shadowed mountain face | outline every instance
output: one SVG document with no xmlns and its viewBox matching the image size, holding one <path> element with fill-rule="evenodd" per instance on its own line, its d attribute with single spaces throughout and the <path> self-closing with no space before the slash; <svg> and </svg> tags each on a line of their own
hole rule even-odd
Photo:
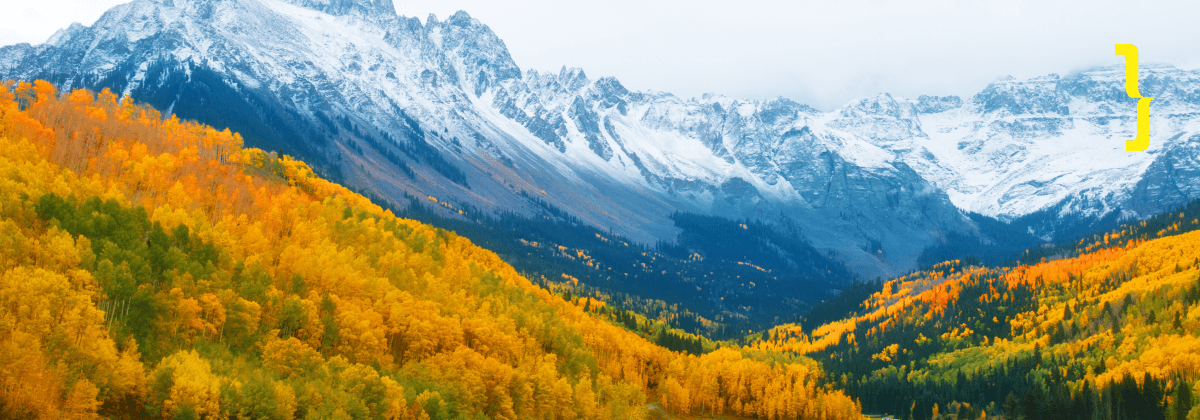
<svg viewBox="0 0 1200 420">
<path fill-rule="evenodd" d="M 447 218 L 464 207 L 485 213 L 512 212 L 536 219 L 545 203 L 583 221 L 643 243 L 674 240 L 679 230 L 668 216 L 679 211 L 738 219 L 755 219 L 794 226 L 819 249 L 833 252 L 862 274 L 877 275 L 908 269 L 921 249 L 947 232 L 968 232 L 973 228 L 942 192 L 891 153 L 859 137 L 820 126 L 821 112 L 786 100 L 742 101 L 716 96 L 685 100 L 659 92 L 630 92 L 613 78 L 589 79 L 580 68 L 551 73 L 520 70 L 501 41 L 487 27 L 461 12 L 444 21 L 397 17 L 389 2 L 297 0 L 163 1 L 140 0 L 111 9 L 94 27 L 71 26 L 40 46 L 5 46 L 0 75 L 10 78 L 45 78 L 66 87 L 110 88 L 180 116 L 240 131 L 251 145 L 303 156 L 336 180 L 403 206 L 409 197 L 436 197 Z M 868 253 L 862 248 L 873 241 L 882 243 L 882 252 Z"/>
<path fill-rule="evenodd" d="M 1145 215 L 1195 196 L 1192 113 L 1198 108 L 1197 74 L 1164 66 L 1144 69 L 1143 93 L 1158 96 L 1152 107 L 1152 145 L 1148 154 L 1125 153 L 1123 139 L 1133 137 L 1134 102 L 1125 97 L 1118 69 L 1020 81 L 998 80 L 971 99 L 923 96 L 913 101 L 881 94 L 827 113 L 788 100 L 746 101 L 711 95 L 686 100 L 661 92 L 631 92 L 611 77 L 591 79 L 579 68 L 555 72 L 522 71 L 491 29 L 461 11 L 446 20 L 398 17 L 390 0 L 137 0 L 110 10 L 92 28 L 74 24 L 38 47 L 23 44 L 0 48 L 0 78 L 47 79 L 67 88 L 109 88 L 174 114 L 243 133 L 249 145 L 302 156 L 333 179 L 402 207 L 416 196 L 448 218 L 461 218 L 459 209 L 493 215 L 508 212 L 531 219 L 543 218 L 546 204 L 583 222 L 646 244 L 676 240 L 680 230 L 669 217 L 677 211 L 788 226 L 865 277 L 896 274 L 913 268 L 919 252 L 949 236 L 981 236 L 977 227 L 959 208 L 1007 220 L 1053 206 L 1091 218 L 1117 211 Z"/>
</svg>

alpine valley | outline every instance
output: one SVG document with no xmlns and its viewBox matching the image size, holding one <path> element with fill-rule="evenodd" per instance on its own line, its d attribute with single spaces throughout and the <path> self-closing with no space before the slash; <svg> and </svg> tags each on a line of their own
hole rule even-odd
<svg viewBox="0 0 1200 420">
<path fill-rule="evenodd" d="M 631 92 L 612 77 L 591 78 L 578 68 L 548 72 L 519 68 L 496 33 L 463 11 L 442 20 L 398 16 L 391 0 L 136 0 L 113 8 L 91 27 L 73 24 L 40 45 L 19 44 L 0 48 L 0 80 L 49 80 L 63 90 L 106 88 L 174 116 L 241 133 L 247 145 L 305 159 L 317 172 L 405 216 L 456 231 L 498 254 L 542 285 L 595 296 L 654 317 L 663 307 L 686 308 L 693 316 L 665 320 L 686 330 L 723 335 L 787 321 L 858 278 L 891 277 L 946 259 L 971 255 L 989 262 L 1004 262 L 1041 243 L 1077 239 L 1114 226 L 1118 220 L 1143 219 L 1200 196 L 1200 73 L 1163 65 L 1142 67 L 1142 93 L 1153 96 L 1150 149 L 1145 153 L 1126 153 L 1123 141 L 1134 137 L 1135 103 L 1124 94 L 1122 67 L 1023 80 L 999 79 L 971 98 L 922 96 L 911 100 L 880 93 L 826 113 L 786 99 L 742 100 L 711 94 L 687 100 L 662 91 Z"/>
<path fill-rule="evenodd" d="M 825 112 L 782 98 L 766 101 L 629 91 L 613 78 L 590 79 L 581 69 L 520 70 L 497 35 L 462 11 L 445 20 L 400 17 L 389 0 L 136 0 L 109 10 L 94 26 L 72 25 L 39 45 L 0 47 L 0 419 L 339 419 L 404 420 L 544 419 L 745 420 L 902 418 L 915 420 L 1200 419 L 1200 108 L 1200 71 L 1143 65 L 1140 91 L 1152 97 L 1149 151 L 1125 152 L 1137 118 L 1120 66 L 1021 80 L 1000 78 L 970 98 L 877 95 Z"/>
</svg>

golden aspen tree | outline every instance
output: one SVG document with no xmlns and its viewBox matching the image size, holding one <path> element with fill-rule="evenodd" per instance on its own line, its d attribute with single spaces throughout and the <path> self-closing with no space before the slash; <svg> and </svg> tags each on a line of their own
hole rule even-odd
<svg viewBox="0 0 1200 420">
<path fill-rule="evenodd" d="M 573 398 L 575 403 L 575 410 L 582 418 L 589 419 L 597 419 L 601 418 L 600 406 L 596 399 L 596 395 L 592 385 L 592 381 L 589 374 L 585 373 L 579 376 L 574 386 Z"/>
<path fill-rule="evenodd" d="M 212 373 L 210 364 L 193 350 L 176 352 L 163 360 L 156 369 L 155 374 L 167 374 L 172 378 L 172 382 L 167 399 L 162 402 L 164 414 L 169 417 L 178 410 L 193 410 L 201 417 L 218 415 L 220 411 L 220 379 Z"/>
<path fill-rule="evenodd" d="M 76 381 L 72 386 L 63 405 L 61 418 L 75 420 L 89 420 L 98 418 L 96 411 L 100 407 L 100 403 L 97 399 L 100 390 L 93 384 L 85 378 Z"/>
</svg>

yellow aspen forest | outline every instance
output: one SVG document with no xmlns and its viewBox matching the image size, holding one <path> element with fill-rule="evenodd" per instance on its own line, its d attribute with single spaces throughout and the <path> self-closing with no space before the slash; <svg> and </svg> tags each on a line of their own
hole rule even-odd
<svg viewBox="0 0 1200 420">
<path fill-rule="evenodd" d="M 1200 419 L 1200 409 L 1192 403 L 1200 389 L 1200 241 L 1200 201 L 1181 209 L 1072 244 L 1049 249 L 1052 255 L 1026 264 L 991 268 L 951 261 L 887 281 L 845 318 L 805 328 L 798 324 L 777 325 L 748 346 L 761 351 L 801 354 L 826 362 L 822 365 L 853 397 L 860 398 L 865 411 L 915 419 L 944 418 L 951 405 L 957 418 L 977 418 L 989 412 L 1010 419 L 1099 418 Z"/>
<path fill-rule="evenodd" d="M 240 135 L 167 116 L 107 91 L 59 92 L 51 83 L 8 82 L 0 87 L 0 417 L 18 419 L 156 418 L 353 419 L 638 419 L 660 410 L 682 416 L 733 416 L 764 419 L 860 419 L 859 404 L 836 388 L 814 360 L 784 352 L 727 345 L 700 356 L 671 352 L 584 309 L 531 283 L 492 253 L 451 232 L 399 218 L 361 196 L 317 176 L 304 162 L 244 147 Z M 1127 345 L 1113 337 L 1112 372 L 1127 370 L 1160 374 L 1193 366 L 1153 340 Z M 1130 293 L 1157 293 L 1159 283 L 1184 278 L 1196 269 L 1120 289 L 1076 297 L 1115 301 Z M 1024 316 L 1010 320 L 1036 332 L 1053 318 Z M 1037 339 L 1032 335 L 998 345 L 1005 352 Z M 1150 327 L 1134 322 L 1119 337 L 1137 337 Z M 1136 257 L 1128 250 L 1113 263 L 1125 270 Z M 1139 275 L 1151 275 L 1154 266 L 1141 263 Z M 1200 314 L 1188 313 L 1184 325 L 1196 323 Z"/>
</svg>

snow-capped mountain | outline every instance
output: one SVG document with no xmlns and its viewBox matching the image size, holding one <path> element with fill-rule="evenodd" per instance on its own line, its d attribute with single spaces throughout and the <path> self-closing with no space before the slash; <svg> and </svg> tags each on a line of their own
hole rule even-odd
<svg viewBox="0 0 1200 420">
<path fill-rule="evenodd" d="M 489 28 L 461 11 L 442 22 L 432 15 L 425 22 L 397 15 L 390 0 L 137 0 L 111 9 L 93 26 L 71 25 L 41 45 L 22 44 L 0 48 L 0 78 L 43 78 L 70 87 L 109 88 L 174 114 L 242 132 L 249 145 L 301 155 L 341 182 L 400 204 L 406 196 L 435 198 L 449 217 L 458 211 L 513 212 L 535 218 L 546 204 L 645 244 L 675 238 L 670 213 L 683 211 L 796 225 L 817 248 L 829 250 L 863 275 L 888 275 L 911 269 L 920 251 L 949 234 L 978 235 L 976 227 L 958 208 L 1009 219 L 1054 205 L 1096 216 L 1114 211 L 1144 215 L 1197 196 L 1196 131 L 1188 116 L 1197 109 L 1197 73 L 1165 67 L 1144 68 L 1142 93 L 1153 97 L 1151 148 L 1147 153 L 1125 153 L 1123 139 L 1133 138 L 1134 101 L 1124 97 L 1122 73 L 1114 69 L 1020 81 L 998 80 L 973 98 L 929 97 L 908 100 L 881 94 L 827 113 L 784 99 L 751 102 L 712 95 L 685 100 L 663 92 L 631 92 L 611 77 L 589 78 L 580 68 L 548 72 L 521 69 Z"/>
<path fill-rule="evenodd" d="M 1136 137 L 1136 99 L 1129 98 L 1124 91 L 1124 68 L 1116 66 L 1062 77 L 1053 75 L 1018 81 L 1008 78 L 994 82 L 961 107 L 920 115 L 926 137 L 914 136 L 908 146 L 929 151 L 929 156 L 907 155 L 905 160 L 930 162 L 913 166 L 921 168 L 943 167 L 948 170 L 922 171 L 922 175 L 945 189 L 958 207 L 985 214 L 1009 219 L 1052 206 L 1062 206 L 1060 211 L 1095 217 L 1117 211 L 1128 217 L 1146 217 L 1199 196 L 1200 178 L 1187 175 L 1195 169 L 1195 147 L 1200 127 L 1195 117 L 1200 110 L 1200 73 L 1160 65 L 1141 68 L 1141 92 L 1156 99 L 1151 104 L 1150 148 L 1145 152 L 1126 152 L 1125 141 Z"/>
</svg>

